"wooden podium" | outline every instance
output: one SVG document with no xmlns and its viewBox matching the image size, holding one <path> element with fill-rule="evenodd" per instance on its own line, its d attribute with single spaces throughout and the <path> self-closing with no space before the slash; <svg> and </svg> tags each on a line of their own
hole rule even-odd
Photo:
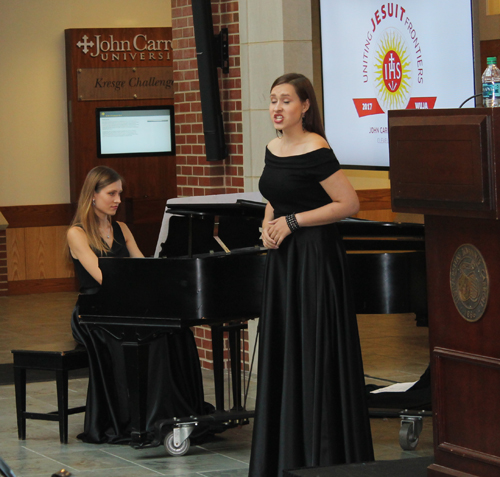
<svg viewBox="0 0 500 477">
<path fill-rule="evenodd" d="M 497 429 L 500 419 L 500 220 L 499 194 L 500 178 L 500 109 L 477 108 L 450 110 L 406 110 L 389 112 L 390 166 L 393 211 L 423 213 L 425 217 L 425 232 L 432 382 L 432 395 L 435 463 L 428 468 L 428 476 L 500 476 L 500 434 Z"/>
</svg>

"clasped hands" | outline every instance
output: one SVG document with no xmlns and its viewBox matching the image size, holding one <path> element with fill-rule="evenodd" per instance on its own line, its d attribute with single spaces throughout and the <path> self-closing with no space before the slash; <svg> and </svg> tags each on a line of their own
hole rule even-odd
<svg viewBox="0 0 500 477">
<path fill-rule="evenodd" d="M 284 216 L 275 219 L 270 221 L 266 224 L 268 225 L 263 225 L 262 238 L 264 246 L 269 249 L 278 249 L 280 245 L 287 236 L 291 234 L 290 228 L 289 227 Z"/>
</svg>

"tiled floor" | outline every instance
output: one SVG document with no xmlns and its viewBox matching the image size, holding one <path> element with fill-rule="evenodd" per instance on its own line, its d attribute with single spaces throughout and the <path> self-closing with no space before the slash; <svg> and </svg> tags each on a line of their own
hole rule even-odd
<svg viewBox="0 0 500 477">
<path fill-rule="evenodd" d="M 27 421 L 27 440 L 18 441 L 15 414 L 14 386 L 0 386 L 0 455 L 10 466 L 18 477 L 48 477 L 62 468 L 69 470 L 76 477 L 88 476 L 125 477 L 162 475 L 167 476 L 198 477 L 247 476 L 251 444 L 252 424 L 219 434 L 211 441 L 199 446 L 193 446 L 186 456 L 174 457 L 167 454 L 162 446 L 150 449 L 135 450 L 127 446 L 83 444 L 74 437 L 83 429 L 83 413 L 70 416 L 69 442 L 66 446 L 59 443 L 57 422 Z M 417 380 L 427 367 L 429 359 L 428 329 L 415 327 L 413 315 L 360 315 L 358 317 L 367 383 L 388 384 L 392 381 L 409 382 Z M 69 320 L 76 297 L 75 293 L 54 293 L 40 295 L 0 297 L 0 364 L 11 362 L 11 349 L 29 348 L 34 343 L 59 342 L 70 339 Z M 424 418 L 423 430 L 416 451 L 403 451 L 399 444 L 400 419 L 371 418 L 376 460 L 401 459 L 432 455 L 432 423 L 430 418 Z M 55 384 L 50 382 L 28 384 L 28 410 L 46 412 L 55 409 Z M 84 405 L 87 379 L 70 379 L 70 406 Z M 205 372 L 205 391 L 208 402 L 213 397 L 213 386 L 210 372 Z M 253 382 L 250 393 L 255 393 L 255 386 Z M 253 408 L 253 399 L 247 408 Z"/>
</svg>

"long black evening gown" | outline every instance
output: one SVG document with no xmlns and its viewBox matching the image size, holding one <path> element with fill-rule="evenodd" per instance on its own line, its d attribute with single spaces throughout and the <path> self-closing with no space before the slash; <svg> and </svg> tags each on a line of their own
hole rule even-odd
<svg viewBox="0 0 500 477">
<path fill-rule="evenodd" d="M 72 316 L 71 324 L 74 338 L 86 347 L 89 355 L 89 379 L 84 428 L 84 432 L 77 437 L 87 443 L 107 443 L 124 444 L 130 442 L 130 409 L 127 394 L 127 383 L 123 352 L 121 342 L 103 330 L 89 330 L 78 323 L 78 302 Z M 147 422 L 147 431 L 152 433 L 156 420 L 205 413 L 202 376 L 196 344 L 192 333 L 189 329 L 179 333 L 164 333 L 150 344 L 149 359 Z M 99 285 L 77 260 L 73 260 L 76 273 L 80 283 L 80 294 L 97 293 Z M 113 222 L 113 230 L 115 239 L 111 250 L 106 256 L 113 257 L 129 257 L 120 224 Z"/>
<path fill-rule="evenodd" d="M 335 224 L 300 228 L 286 238 L 277 250 L 269 250 L 264 281 L 263 309 L 261 313 L 257 397 L 249 477 L 281 477 L 283 469 L 324 466 L 374 460 L 369 420 L 365 397 L 364 376 L 354 304 L 351 295 L 345 252 Z M 306 154 L 279 158 L 266 149 L 265 166 L 259 185 L 261 192 L 273 206 L 275 218 L 317 208 L 332 201 L 319 183 L 340 169 L 338 162 L 331 149 L 323 148 Z"/>
</svg>

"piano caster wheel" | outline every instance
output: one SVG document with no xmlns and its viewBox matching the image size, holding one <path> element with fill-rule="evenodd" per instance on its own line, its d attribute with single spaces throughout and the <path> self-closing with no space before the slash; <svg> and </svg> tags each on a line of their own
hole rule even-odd
<svg viewBox="0 0 500 477">
<path fill-rule="evenodd" d="M 173 456 L 180 456 L 184 455 L 189 451 L 190 445 L 190 440 L 188 436 L 183 442 L 178 441 L 177 444 L 174 435 L 173 431 L 167 434 L 164 441 L 164 445 L 167 452 Z"/>
<path fill-rule="evenodd" d="M 418 416 L 413 417 L 403 416 L 402 417 L 401 425 L 399 433 L 399 441 L 400 445 L 403 450 L 415 450 L 418 444 L 420 432 L 422 431 L 423 424 L 422 417 Z"/>
</svg>

